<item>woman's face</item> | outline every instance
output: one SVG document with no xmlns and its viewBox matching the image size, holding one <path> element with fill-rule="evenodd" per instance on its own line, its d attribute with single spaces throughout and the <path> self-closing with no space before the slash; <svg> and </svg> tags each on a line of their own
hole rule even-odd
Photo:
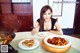
<svg viewBox="0 0 80 53">
<path fill-rule="evenodd" d="M 49 8 L 43 15 L 43 17 L 45 21 L 49 21 L 51 17 L 52 13 Z"/>
</svg>

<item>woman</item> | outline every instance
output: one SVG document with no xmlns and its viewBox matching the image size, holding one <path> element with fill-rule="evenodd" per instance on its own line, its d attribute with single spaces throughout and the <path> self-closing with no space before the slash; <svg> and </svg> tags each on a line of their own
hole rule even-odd
<svg viewBox="0 0 80 53">
<path fill-rule="evenodd" d="M 34 33 L 40 31 L 48 31 L 54 34 L 58 34 L 62 35 L 63 34 L 62 30 L 59 25 L 57 21 L 57 20 L 52 18 L 52 10 L 50 6 L 46 5 L 42 7 L 40 14 L 40 20 L 39 18 L 35 24 L 34 29 L 33 28 L 32 33 Z M 56 30 L 54 30 L 54 25 L 56 28 Z"/>
</svg>

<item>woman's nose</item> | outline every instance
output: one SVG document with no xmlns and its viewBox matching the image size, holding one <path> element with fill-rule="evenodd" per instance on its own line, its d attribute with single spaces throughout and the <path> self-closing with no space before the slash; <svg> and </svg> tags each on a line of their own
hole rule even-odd
<svg viewBox="0 0 80 53">
<path fill-rule="evenodd" d="M 48 18 L 48 15 L 46 15 L 46 18 Z"/>
</svg>

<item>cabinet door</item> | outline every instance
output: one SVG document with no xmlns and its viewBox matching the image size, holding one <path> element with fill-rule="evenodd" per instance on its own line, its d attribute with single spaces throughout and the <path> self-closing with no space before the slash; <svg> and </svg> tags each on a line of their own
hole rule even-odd
<svg viewBox="0 0 80 53">
<path fill-rule="evenodd" d="M 31 14 L 32 13 L 32 9 L 30 4 L 13 4 L 13 13 L 16 14 Z"/>
<path fill-rule="evenodd" d="M 1 13 L 11 13 L 11 0 L 0 0 L 0 5 Z"/>
<path fill-rule="evenodd" d="M 1 13 L 12 13 L 11 10 L 11 4 L 9 3 L 4 3 L 6 4 L 1 4 Z"/>
<path fill-rule="evenodd" d="M 0 0 L 1 3 L 10 3 L 12 1 L 10 0 Z"/>
<path fill-rule="evenodd" d="M 3 18 L 2 18 L 3 30 L 5 30 L 13 32 L 19 31 L 21 26 L 21 21 L 20 21 L 18 16 L 14 14 L 2 14 Z"/>
<path fill-rule="evenodd" d="M 2 19 L 2 25 L 1 24 L 0 22 L 0 26 L 2 26 L 2 27 L 1 31 L 2 30 L 4 30 L 8 31 L 15 32 L 27 31 L 31 31 L 33 29 L 30 27 L 33 27 L 33 22 L 32 15 L 20 16 L 21 15 L 11 14 L 2 14 L 2 18 L 0 20 Z"/>
<path fill-rule="evenodd" d="M 33 29 L 30 27 L 33 27 L 33 22 L 32 15 L 28 15 L 24 16 L 18 16 L 20 21 L 21 21 L 21 26 L 20 31 L 31 31 Z"/>
</svg>

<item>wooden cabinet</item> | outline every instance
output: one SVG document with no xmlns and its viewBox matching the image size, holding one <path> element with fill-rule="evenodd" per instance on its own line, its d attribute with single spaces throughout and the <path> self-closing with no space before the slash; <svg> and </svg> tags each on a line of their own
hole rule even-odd
<svg viewBox="0 0 80 53">
<path fill-rule="evenodd" d="M 33 4 L 32 0 L 31 1 L 30 3 L 12 3 L 11 0 L 0 0 L 0 30 L 5 30 L 14 32 L 23 31 L 31 31 L 33 26 Z"/>
</svg>

